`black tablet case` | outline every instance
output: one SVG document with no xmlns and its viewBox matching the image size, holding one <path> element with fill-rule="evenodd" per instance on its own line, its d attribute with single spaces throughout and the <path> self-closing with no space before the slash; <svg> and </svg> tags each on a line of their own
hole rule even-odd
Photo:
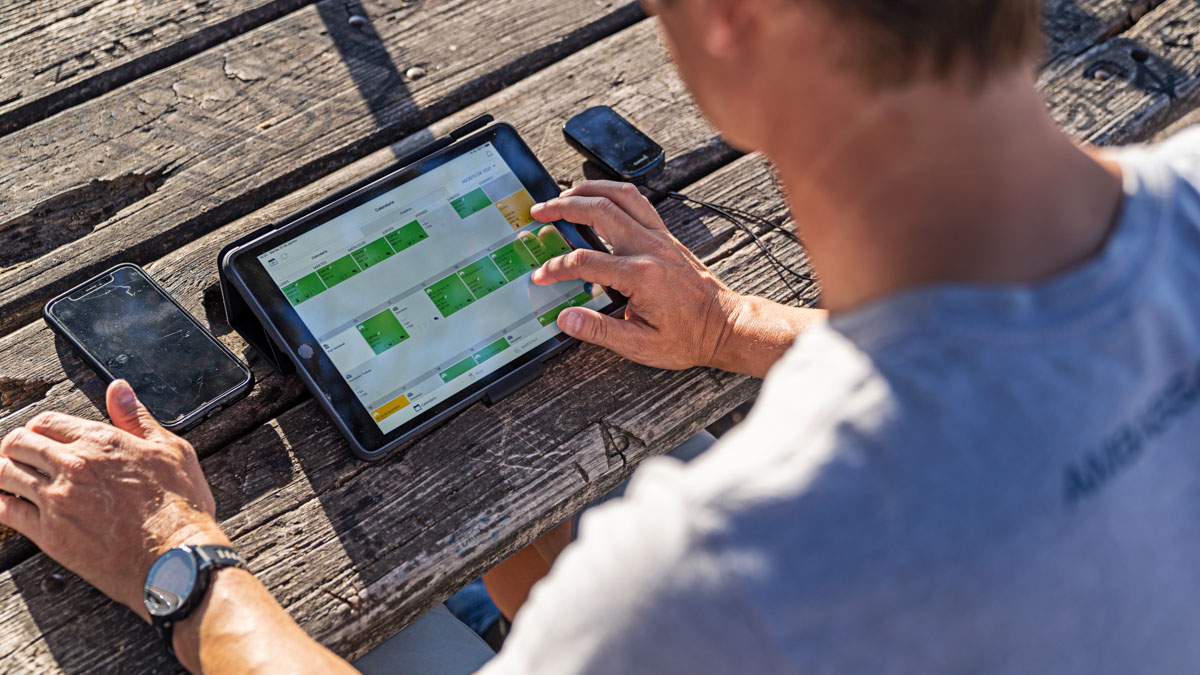
<svg viewBox="0 0 1200 675">
<path fill-rule="evenodd" d="M 219 253 L 218 264 L 221 292 L 227 320 L 231 327 L 281 374 L 288 375 L 294 372 L 295 366 L 285 353 L 281 352 L 235 287 L 229 281 L 224 263 L 228 253 L 332 203 L 375 181 L 412 164 L 484 128 L 494 121 L 491 115 L 486 114 L 478 117 L 452 131 L 448 136 L 433 141 L 384 169 L 368 177 L 292 214 L 280 221 L 258 229 L 225 246 Z"/>
</svg>

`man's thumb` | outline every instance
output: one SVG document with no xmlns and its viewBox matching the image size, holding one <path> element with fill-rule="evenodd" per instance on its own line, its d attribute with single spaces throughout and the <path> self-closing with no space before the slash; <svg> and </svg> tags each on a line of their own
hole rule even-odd
<svg viewBox="0 0 1200 675">
<path fill-rule="evenodd" d="M 118 428 L 141 438 L 148 438 L 162 431 L 161 427 L 148 410 L 138 399 L 132 388 L 126 380 L 117 379 L 110 384 L 107 391 L 106 401 L 108 412 L 114 426 Z"/>
<path fill-rule="evenodd" d="M 561 313 L 558 320 L 559 327 L 567 334 L 575 338 L 604 347 L 622 354 L 627 354 L 634 351 L 635 329 L 628 321 L 614 318 L 586 308 L 568 308 Z"/>
</svg>

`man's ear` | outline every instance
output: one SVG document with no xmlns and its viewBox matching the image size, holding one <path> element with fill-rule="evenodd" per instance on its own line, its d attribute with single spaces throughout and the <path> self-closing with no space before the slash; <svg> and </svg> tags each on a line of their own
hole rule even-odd
<svg viewBox="0 0 1200 675">
<path fill-rule="evenodd" d="M 703 43 L 706 51 L 713 57 L 724 58 L 734 56 L 756 38 L 763 12 L 767 9 L 765 0 L 701 0 L 706 15 L 702 24 L 704 28 Z"/>
</svg>

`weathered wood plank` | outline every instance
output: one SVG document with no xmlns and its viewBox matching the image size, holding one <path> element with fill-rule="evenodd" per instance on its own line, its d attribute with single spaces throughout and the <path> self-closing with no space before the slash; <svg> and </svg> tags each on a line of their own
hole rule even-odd
<svg viewBox="0 0 1200 675">
<path fill-rule="evenodd" d="M 623 479 L 642 459 L 667 450 L 756 392 L 755 380 L 701 369 L 671 373 L 638 366 L 587 345 L 554 360 L 546 377 L 493 408 L 474 406 L 455 421 L 414 444 L 403 458 L 368 465 L 351 459 L 340 439 L 310 400 L 204 461 L 225 526 L 256 572 L 307 629 L 346 656 L 356 657 L 474 576 Z M 67 574 L 61 592 L 45 592 L 43 580 L 58 569 L 40 554 L 0 576 L 0 654 L 4 662 L 40 670 L 116 670 L 163 664 L 144 626 Z M 785 208 L 762 163 L 754 157 L 739 160 L 688 190 L 715 199 L 771 207 L 764 215 L 782 217 Z M 711 252 L 715 270 L 738 290 L 779 297 L 780 285 L 744 237 L 734 237 Z M 680 233 L 723 232 L 725 226 L 674 203 L 663 211 L 671 227 Z M 778 235 L 769 235 L 784 258 L 800 262 L 799 247 Z"/>
<path fill-rule="evenodd" d="M 1040 81 L 1053 116 L 1070 133 L 1083 140 L 1100 145 L 1120 144 L 1149 138 L 1165 124 L 1195 106 L 1200 90 L 1200 39 L 1200 4 L 1192 0 L 1167 0 L 1146 14 L 1127 31 L 1111 38 L 1077 56 L 1054 63 L 1044 72 Z"/>
<path fill-rule="evenodd" d="M 227 221 L 251 211 L 515 79 L 641 16 L 635 3 L 624 1 L 556 3 L 503 1 L 491 3 L 371 0 L 365 11 L 376 27 L 364 33 L 349 26 L 344 5 L 328 0 L 13 135 L 0 153 L 0 200 L 0 335 L 34 319 L 43 300 L 111 264 L 116 257 L 144 263 Z M 1125 1 L 1091 0 L 1081 6 L 1103 26 L 1113 24 Z M 521 26 L 521 40 L 501 34 L 498 40 L 477 40 L 480 25 Z M 416 82 L 400 74 L 413 64 L 430 74 Z M 570 100 L 569 89 L 559 88 L 543 98 Z M 329 46 L 331 40 L 350 61 L 348 68 Z M 1050 40 L 1054 51 L 1064 37 L 1060 29 Z"/>
<path fill-rule="evenodd" d="M 1046 36 L 1046 62 L 1052 62 L 1068 56 L 1076 56 L 1105 39 L 1126 30 L 1162 0 L 1048 0 L 1043 8 L 1044 24 Z"/>
<path fill-rule="evenodd" d="M 610 102 L 653 134 L 669 153 L 668 167 L 658 182 L 665 189 L 678 189 L 734 158 L 734 152 L 715 140 L 714 132 L 695 111 L 654 39 L 653 26 L 645 21 L 603 41 L 439 123 L 414 139 L 443 134 L 478 113 L 489 109 L 517 126 L 529 138 L 550 171 L 565 185 L 583 179 L 582 159 L 565 145 L 558 129 L 583 104 Z M 47 408 L 98 419 L 102 386 L 87 368 L 39 321 L 0 339 L 0 430 L 6 431 Z M 206 322 L 236 353 L 247 353 L 247 346 L 225 325 L 219 299 L 215 263 L 217 252 L 229 241 L 283 216 L 307 203 L 390 165 L 394 160 L 391 150 L 380 151 L 146 266 L 159 281 L 192 312 Z M 254 395 L 188 434 L 202 457 L 229 443 L 232 439 L 279 414 L 278 408 L 303 396 L 296 378 L 281 378 L 263 364 L 254 363 L 257 384 Z M 0 533 L 0 569 L 31 554 L 30 545 Z M 694 247 L 711 246 L 710 234 L 694 219 L 684 221 L 683 241 Z M 576 97 L 548 101 L 537 94 L 567 82 L 575 89 Z M 410 138 L 399 145 L 407 148 L 416 143 Z"/>
<path fill-rule="evenodd" d="M 599 351 L 582 347 L 555 363 L 549 379 L 498 407 L 523 411 L 504 425 L 501 441 L 464 449 L 473 466 L 495 467 L 499 486 L 477 484 L 491 474 L 454 465 L 462 474 L 452 494 L 422 491 L 413 486 L 447 485 L 435 473 L 458 456 L 443 451 L 449 440 L 470 438 L 469 431 L 490 430 L 486 441 L 496 438 L 498 413 L 475 407 L 451 426 L 420 443 L 407 458 L 385 463 L 386 480 L 377 485 L 373 467 L 348 463 L 343 452 L 309 446 L 310 425 L 323 423 L 310 401 L 284 414 L 271 426 L 259 429 L 229 450 L 209 457 L 205 466 L 218 490 L 222 513 L 241 546 L 255 552 L 255 569 L 290 599 L 285 603 L 330 643 L 356 654 L 454 587 L 444 576 L 397 559 L 411 548 L 436 549 L 448 560 L 459 542 L 468 561 L 462 580 L 492 563 L 586 500 L 581 491 L 565 501 L 548 488 L 585 480 L 578 470 L 597 469 L 586 481 L 597 494 L 618 478 L 612 466 L 643 454 L 643 443 L 670 443 L 687 435 L 662 420 L 674 405 L 696 410 L 688 395 L 702 398 L 699 415 L 706 415 L 714 397 L 736 398 L 737 385 L 722 374 L 699 371 L 707 379 L 687 389 L 690 381 L 666 382 L 665 397 L 639 396 L 612 387 L 612 368 L 592 364 Z M 65 592 L 43 591 L 45 574 L 55 568 L 39 555 L 0 579 L 0 598 L 20 598 L 0 601 L 0 654 L 5 669 L 49 667 L 112 669 L 148 664 L 158 648 L 138 639 L 121 639 L 113 646 L 109 632 L 80 635 L 97 622 L 115 632 L 138 631 L 134 623 L 120 624 L 123 616 L 69 576 Z M 720 267 L 759 274 L 759 281 L 773 281 L 735 240 L 721 247 L 722 229 L 707 220 L 687 220 L 699 237 L 706 225 L 714 228 L 707 244 Z M 523 434 L 539 443 L 544 428 L 559 434 L 572 417 L 589 422 L 544 459 L 513 441 Z M 487 524 L 448 536 L 444 518 L 454 505 L 493 504 Z M 619 399 L 619 406 L 582 403 L 564 412 L 562 398 L 537 393 L 540 388 L 581 381 L 580 392 Z M 382 513 L 411 521 L 403 526 L 412 537 L 386 537 L 393 532 L 355 530 L 369 515 Z M 359 615 L 379 597 L 396 597 L 396 586 L 414 589 L 406 604 L 383 606 L 373 617 Z M 297 563 L 307 568 L 358 570 L 323 585 L 296 568 Z M 682 374 L 644 371 L 618 360 L 617 366 L 633 370 L 633 388 L 648 377 L 656 385 Z M 516 503 L 531 520 L 523 525 L 504 518 L 504 507 Z M 65 623 L 79 604 L 99 603 L 96 613 Z M 337 438 L 317 433 L 313 446 L 338 444 Z M 553 424 L 530 426 L 528 410 Z M 671 215 L 672 226 L 684 236 L 683 216 Z M 287 439 L 306 438 L 304 447 L 290 448 Z M 40 631 L 48 634 L 37 644 L 27 642 Z M 284 529 L 298 538 L 281 543 Z M 275 509 L 260 506 L 274 500 L 282 503 Z M 359 640 L 349 631 L 371 631 Z M 497 493 L 504 495 L 498 504 L 488 497 Z M 637 431 L 645 423 L 651 432 Z M 752 183 L 766 183 L 760 175 Z"/>
<path fill-rule="evenodd" d="M 204 2 L 173 0 L 150 2 L 126 0 L 22 0 L 0 4 L 0 45 L 4 46 L 0 69 L 0 136 L 37 121 L 264 24 L 315 0 L 211 0 Z"/>
<path fill-rule="evenodd" d="M 481 4 L 472 0 L 368 0 L 365 25 L 350 24 L 344 0 L 324 0 L 196 56 L 7 136 L 0 152 L 0 335 L 33 320 L 44 300 L 119 260 L 146 262 L 337 169 L 639 20 L 644 15 L 634 0 L 605 1 L 501 0 Z M 494 26 L 493 39 L 480 39 L 479 26 Z"/>
<path fill-rule="evenodd" d="M 730 158 L 730 151 L 716 140 L 683 99 L 682 87 L 651 43 L 650 26 L 644 23 L 437 124 L 432 133 L 442 133 L 481 111 L 512 111 L 501 115 L 517 124 L 533 142 L 555 175 L 566 185 L 582 178 L 577 157 L 559 141 L 558 127 L 575 109 L 591 102 L 539 97 L 539 92 L 558 89 L 568 82 L 575 90 L 601 96 L 597 102 L 621 101 L 616 106 L 662 141 L 672 156 L 666 186 L 677 187 Z M 56 344 L 40 321 L 0 342 L 0 418 L 30 405 L 9 426 L 49 407 L 95 418 L 99 414 L 95 406 L 101 387 L 67 349 Z M 388 165 L 391 152 L 383 150 L 152 265 L 151 270 L 199 316 L 219 315 L 212 260 L 222 243 L 284 214 L 308 201 Z M 254 397 L 192 433 L 192 440 L 205 455 L 245 430 L 278 413 L 278 409 L 261 402 L 290 403 L 303 395 L 293 380 L 280 381 L 265 368 L 256 367 L 260 382 Z M 0 542 L 0 566 L 29 555 L 29 546 L 12 540 Z M 246 349 L 218 320 L 214 325 L 236 351 Z M 399 154 L 429 135 L 421 133 L 396 145 Z M 684 239 L 694 246 L 703 246 L 702 241 Z M 678 157 L 689 148 L 700 148 Z"/>
<path fill-rule="evenodd" d="M 1159 141 L 1163 140 L 1177 133 L 1200 124 L 1200 107 L 1197 107 L 1166 127 L 1155 136 L 1154 140 Z"/>
</svg>

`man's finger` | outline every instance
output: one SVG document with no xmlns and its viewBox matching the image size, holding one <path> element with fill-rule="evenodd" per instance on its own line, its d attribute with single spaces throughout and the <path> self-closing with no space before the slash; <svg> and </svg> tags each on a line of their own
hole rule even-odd
<svg viewBox="0 0 1200 675">
<path fill-rule="evenodd" d="M 96 427 L 105 426 L 100 423 L 56 412 L 46 412 L 37 415 L 26 424 L 26 429 L 61 443 L 70 443 L 86 437 L 94 431 Z"/>
<path fill-rule="evenodd" d="M 593 250 L 579 249 L 551 259 L 532 273 L 532 280 L 539 285 L 549 285 L 560 281 L 583 280 L 613 289 L 624 295 L 630 295 L 634 286 L 629 259 L 624 258 Z"/>
<path fill-rule="evenodd" d="M 39 512 L 36 506 L 15 496 L 0 494 L 0 524 L 8 527 L 31 539 L 38 539 Z"/>
<path fill-rule="evenodd" d="M 534 218 L 543 222 L 552 222 L 561 220 L 593 227 L 599 235 L 611 244 L 617 253 L 622 254 L 639 251 L 638 244 L 649 238 L 647 229 L 635 221 L 633 217 L 614 202 L 604 197 L 572 196 L 556 198 L 535 206 L 531 212 Z"/>
<path fill-rule="evenodd" d="M 148 410 L 140 401 L 127 381 L 118 379 L 109 385 L 106 396 L 107 409 L 114 426 L 140 438 L 147 439 L 157 437 L 165 437 L 167 433 Z"/>
<path fill-rule="evenodd" d="M 0 490 L 25 498 L 36 504 L 40 503 L 41 489 L 48 480 L 32 468 L 20 462 L 4 457 L 0 457 Z"/>
<path fill-rule="evenodd" d="M 609 199 L 631 216 L 636 222 L 649 229 L 665 229 L 663 221 L 655 208 L 636 186 L 630 183 L 598 180 L 585 182 L 564 192 L 562 196 L 600 197 Z"/>
<path fill-rule="evenodd" d="M 604 347 L 628 358 L 637 354 L 639 345 L 643 342 L 644 333 L 648 328 L 642 324 L 611 317 L 586 308 L 569 308 L 560 313 L 557 324 L 566 334 L 581 340 Z"/>
<path fill-rule="evenodd" d="M 52 477 L 57 476 L 56 458 L 61 456 L 62 448 L 58 442 L 24 428 L 18 428 L 9 433 L 0 444 L 0 456 L 9 457 L 30 466 L 39 471 Z"/>
</svg>

